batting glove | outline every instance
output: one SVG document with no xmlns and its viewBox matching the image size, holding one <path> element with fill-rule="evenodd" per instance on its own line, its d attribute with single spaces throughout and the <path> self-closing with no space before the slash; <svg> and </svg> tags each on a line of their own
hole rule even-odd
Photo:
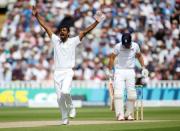
<svg viewBox="0 0 180 131">
<path fill-rule="evenodd" d="M 113 77 L 113 71 L 108 69 L 106 69 L 105 72 L 108 77 L 112 79 Z"/>
<path fill-rule="evenodd" d="M 142 76 L 145 78 L 147 78 L 149 74 L 149 71 L 145 68 L 143 68 L 142 71 Z"/>
<path fill-rule="evenodd" d="M 95 20 L 99 22 L 103 21 L 105 19 L 105 15 L 100 11 L 97 11 L 95 15 L 94 16 Z"/>
</svg>

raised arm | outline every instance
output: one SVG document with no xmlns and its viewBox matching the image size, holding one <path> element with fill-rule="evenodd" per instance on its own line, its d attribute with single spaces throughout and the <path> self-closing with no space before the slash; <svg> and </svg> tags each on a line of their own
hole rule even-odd
<svg viewBox="0 0 180 131">
<path fill-rule="evenodd" d="M 82 40 L 84 36 L 85 36 L 92 30 L 97 26 L 97 24 L 105 18 L 105 16 L 102 12 L 98 11 L 97 11 L 96 15 L 94 17 L 96 21 L 91 25 L 82 31 L 80 31 L 79 36 L 80 40 Z"/>
<path fill-rule="evenodd" d="M 80 40 L 84 39 L 82 38 L 84 37 L 92 30 L 96 27 L 99 22 L 97 21 L 94 22 L 94 23 L 82 31 L 80 31 L 79 36 Z"/>
<path fill-rule="evenodd" d="M 37 10 L 35 6 L 33 6 L 32 11 L 33 15 L 35 16 L 39 23 L 45 30 L 48 34 L 49 38 L 50 36 L 50 39 L 53 33 L 50 27 L 47 26 L 47 25 L 41 16 L 39 15 Z"/>
</svg>

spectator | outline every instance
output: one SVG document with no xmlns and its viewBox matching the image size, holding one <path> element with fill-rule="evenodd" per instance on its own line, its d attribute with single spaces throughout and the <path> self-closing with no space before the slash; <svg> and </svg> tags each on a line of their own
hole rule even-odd
<svg viewBox="0 0 180 131">
<path fill-rule="evenodd" d="M 72 1 L 62 0 L 47 0 L 49 1 L 40 0 L 36 3 L 35 0 L 29 0 L 23 1 L 21 0 L 9 5 L 7 15 L 7 19 L 4 24 L 0 34 L 0 67 L 2 67 L 0 71 L 0 76 L 4 81 L 17 80 L 44 80 L 51 79 L 51 67 L 53 64 L 52 56 L 53 52 L 51 43 L 50 41 L 36 20 L 31 16 L 32 14 L 30 8 L 32 4 L 36 4 L 39 10 L 51 27 L 54 33 L 61 23 L 65 22 L 72 26 L 71 29 L 72 35 L 77 34 L 80 28 L 86 27 L 92 20 L 92 15 L 98 10 L 102 8 L 106 15 L 106 20 L 103 22 L 89 35 L 81 42 L 86 46 L 80 46 L 77 50 L 77 60 L 74 79 L 79 80 L 105 80 L 105 75 L 103 72 L 107 65 L 107 57 L 111 51 L 115 43 L 121 40 L 121 33 L 128 29 L 134 34 L 132 34 L 134 41 L 138 42 L 145 58 L 145 63 L 150 72 L 150 79 L 155 80 L 170 80 L 174 79 L 176 80 L 180 79 L 179 72 L 179 47 L 180 43 L 179 39 L 180 33 L 178 9 L 180 5 L 176 0 L 165 1 L 153 0 L 105 0 L 83 0 L 85 1 L 77 0 Z M 44 74 L 39 77 L 38 73 Z M 139 72 L 138 65 L 137 66 L 137 72 Z"/>
</svg>

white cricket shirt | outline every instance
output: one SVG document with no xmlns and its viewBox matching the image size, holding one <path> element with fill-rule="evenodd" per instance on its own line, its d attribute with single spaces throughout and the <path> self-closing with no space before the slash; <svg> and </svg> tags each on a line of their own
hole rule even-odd
<svg viewBox="0 0 180 131">
<path fill-rule="evenodd" d="M 122 47 L 122 43 L 118 43 L 114 48 L 113 53 L 117 55 L 116 59 L 117 59 L 115 63 L 115 69 L 133 69 L 135 67 L 136 53 L 139 53 L 140 51 L 139 45 L 137 43 L 133 42 L 132 41 L 131 47 L 132 48 L 128 49 L 123 46 Z"/>
<path fill-rule="evenodd" d="M 74 37 L 70 38 L 69 38 L 64 42 L 62 42 L 58 36 L 54 34 L 52 34 L 51 40 L 53 44 L 54 48 L 54 56 L 55 70 L 60 69 L 64 69 L 73 68 L 75 65 L 75 50 L 78 44 L 80 44 L 81 40 L 80 42 L 79 36 Z"/>
</svg>

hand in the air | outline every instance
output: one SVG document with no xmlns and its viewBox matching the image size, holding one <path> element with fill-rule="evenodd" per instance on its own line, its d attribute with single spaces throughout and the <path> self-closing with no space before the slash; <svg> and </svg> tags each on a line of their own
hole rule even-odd
<svg viewBox="0 0 180 131">
<path fill-rule="evenodd" d="M 97 11 L 95 15 L 94 16 L 95 20 L 99 22 L 103 21 L 105 18 L 105 13 L 104 15 L 101 11 Z"/>
</svg>

